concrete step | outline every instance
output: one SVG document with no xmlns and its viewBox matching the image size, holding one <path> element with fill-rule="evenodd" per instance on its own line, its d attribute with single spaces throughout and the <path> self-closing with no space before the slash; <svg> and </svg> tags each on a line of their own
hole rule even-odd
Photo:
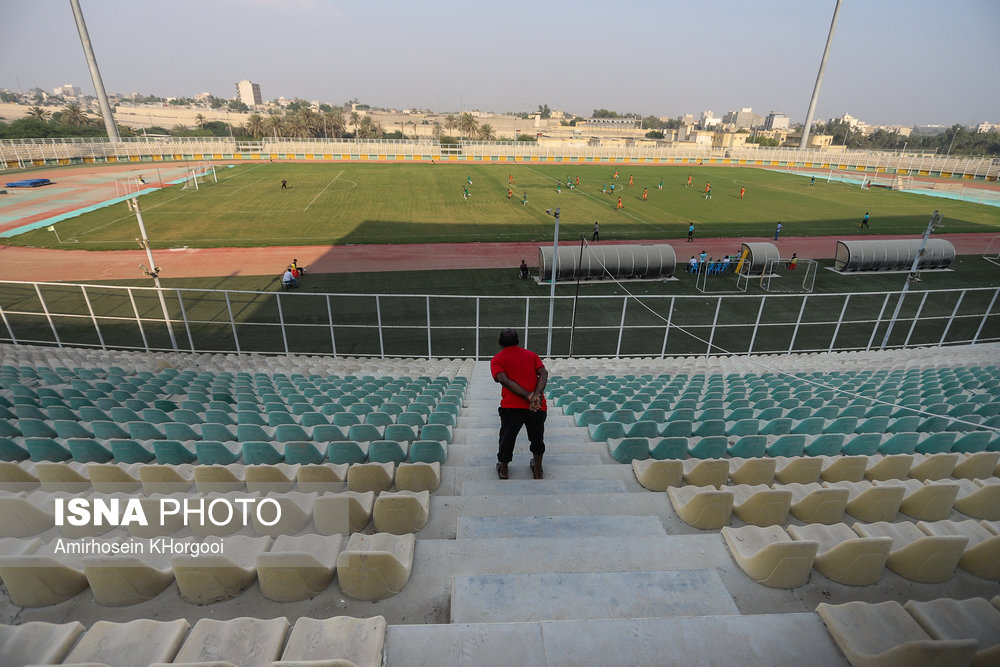
<svg viewBox="0 0 1000 667">
<path fill-rule="evenodd" d="M 478 479 L 466 480 L 462 485 L 460 495 L 492 495 L 501 496 L 534 495 L 540 494 L 553 495 L 591 494 L 596 493 L 628 493 L 625 481 L 618 479 L 571 479 L 567 480 L 549 479 L 538 480 L 532 479 L 515 479 L 501 480 L 494 477 L 494 479 Z"/>
<path fill-rule="evenodd" d="M 452 592 L 451 623 L 518 622 L 557 620 L 721 615 L 738 614 L 738 609 L 719 576 L 714 570 L 694 569 L 690 570 L 547 573 L 520 575 L 490 575 L 456 576 Z"/>
<path fill-rule="evenodd" d="M 495 517 L 463 516 L 459 518 L 457 535 L 458 539 L 542 537 L 553 538 L 597 537 L 620 538 L 666 534 L 659 519 L 653 515 L 637 516 L 589 516 L 525 516 Z"/>
<path fill-rule="evenodd" d="M 474 445 L 467 445 L 460 448 L 454 447 L 449 449 L 448 466 L 475 466 L 492 467 L 497 461 L 496 445 L 490 451 L 488 446 Z M 612 460 L 609 455 L 607 461 L 603 460 L 599 453 L 595 451 L 581 452 L 569 452 L 562 451 L 553 453 L 546 453 L 544 457 L 544 465 L 546 469 L 550 466 L 595 466 L 609 464 Z M 527 466 L 531 458 L 529 454 L 516 454 L 511 464 L 517 466 L 521 465 Z"/>
<path fill-rule="evenodd" d="M 510 623 L 459 623 L 447 625 L 389 625 L 386 635 L 386 667 L 438 667 L 442 665 L 517 665 L 521 667 L 605 667 L 609 665 L 629 665 L 655 667 L 671 664 L 699 667 L 723 665 L 809 665 L 813 667 L 845 667 L 849 665 L 816 613 L 770 613 L 754 615 L 550 621 Z"/>
</svg>

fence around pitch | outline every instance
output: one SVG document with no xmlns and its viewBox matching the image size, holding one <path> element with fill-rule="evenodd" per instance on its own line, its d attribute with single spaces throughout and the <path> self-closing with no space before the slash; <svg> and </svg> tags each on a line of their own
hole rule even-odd
<svg viewBox="0 0 1000 667">
<path fill-rule="evenodd" d="M 318 139 L 264 138 L 255 142 L 225 137 L 130 137 L 114 143 L 102 138 L 36 139 L 0 139 L 0 161 L 9 167 L 33 167 L 59 165 L 184 160 L 268 160 L 401 162 L 422 161 L 505 163 L 600 163 L 680 165 L 742 165 L 794 169 L 799 168 L 849 171 L 887 175 L 920 176 L 994 182 L 1000 177 L 1000 159 L 980 156 L 947 156 L 918 152 L 859 150 L 829 150 L 750 146 L 717 148 L 675 142 L 671 144 L 641 143 L 634 146 L 583 145 L 525 142 L 486 142 L 464 141 L 459 144 L 441 144 L 435 140 Z"/>
<path fill-rule="evenodd" d="M 164 288 L 167 318 L 155 288 L 79 284 L 0 281 L 0 342 L 158 351 L 173 351 L 172 339 L 180 352 L 303 354 L 382 357 L 487 358 L 495 352 L 497 331 L 509 326 L 521 330 L 524 344 L 542 353 L 547 336 L 549 297 L 331 294 Z M 879 345 L 901 292 L 869 292 L 826 294 L 725 294 L 686 296 L 588 296 L 556 298 L 552 356 L 649 357 L 718 354 L 770 354 L 871 349 Z M 906 292 L 888 347 L 901 348 L 1000 341 L 1000 287 Z"/>
</svg>

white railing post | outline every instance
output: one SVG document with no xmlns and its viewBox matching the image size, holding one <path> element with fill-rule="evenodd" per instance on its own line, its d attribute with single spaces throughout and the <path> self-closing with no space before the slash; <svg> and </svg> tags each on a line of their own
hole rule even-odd
<svg viewBox="0 0 1000 667">
<path fill-rule="evenodd" d="M 904 349 L 908 348 L 913 333 L 916 325 L 920 318 L 921 313 L 926 302 L 929 292 L 924 292 L 922 298 L 915 314 L 912 319 L 911 324 L 903 344 Z M 957 303 L 951 317 L 954 317 L 955 312 L 957 312 L 958 306 L 961 302 L 961 296 L 960 294 L 958 305 Z M 950 320 L 945 329 L 945 335 L 947 330 L 950 325 Z M 942 339 L 943 341 L 944 334 L 942 334 Z"/>
<path fill-rule="evenodd" d="M 329 293 L 326 296 L 326 302 L 330 331 L 332 350 L 333 356 L 337 356 L 335 333 L 332 312 L 332 307 Z"/>
<path fill-rule="evenodd" d="M 289 355 L 289 349 L 283 316 L 283 311 L 281 303 L 281 298 L 282 292 L 279 291 L 275 293 L 276 302 L 279 320 L 279 326 L 281 333 L 283 342 L 284 352 L 286 356 Z"/>
<path fill-rule="evenodd" d="M 180 289 L 176 289 L 176 294 L 181 314 L 189 344 L 189 347 L 192 352 L 195 352 L 195 347 L 189 321 L 186 315 L 186 310 L 183 301 L 181 291 Z"/>
<path fill-rule="evenodd" d="M 427 343 L 427 353 L 428 359 L 432 359 L 432 347 L 431 324 L 430 296 L 428 294 L 425 298 L 426 310 Z"/>
<path fill-rule="evenodd" d="M 759 328 L 764 308 L 767 295 L 762 295 L 759 307 L 753 330 L 746 355 L 752 354 L 753 349 Z"/>
<path fill-rule="evenodd" d="M 948 320 L 940 338 L 937 346 L 943 345 L 951 326 L 954 321 L 958 311 L 966 293 L 964 289 L 959 295 L 958 299 Z M 915 317 L 915 321 L 920 314 L 919 309 Z M 924 296 L 926 300 L 927 293 L 925 292 Z M 923 299 L 921 302 L 921 309 L 923 305 Z"/>
<path fill-rule="evenodd" d="M 830 345 L 827 351 L 831 352 L 834 350 L 837 337 L 846 312 L 851 295 L 847 294 L 845 299 L 833 333 L 831 338 Z"/>
<path fill-rule="evenodd" d="M 87 293 L 85 285 L 80 284 L 80 286 L 83 297 L 93 324 L 95 331 L 97 334 L 102 350 L 107 350 L 100 327 L 94 312 L 91 302 Z"/>
<path fill-rule="evenodd" d="M 530 297 L 525 297 L 525 310 L 524 333 L 524 341 L 523 345 L 527 350 L 528 344 L 529 322 L 530 304 L 531 300 Z"/>
<path fill-rule="evenodd" d="M 718 296 L 717 299 L 717 306 L 714 315 L 713 322 L 709 336 L 706 352 L 706 358 L 710 356 L 714 340 L 714 337 L 717 325 L 718 317 L 721 310 L 722 296 Z"/>
<path fill-rule="evenodd" d="M 43 297 L 38 283 L 34 284 L 35 291 L 46 318 L 48 322 L 58 347 L 62 348 L 63 346 L 46 303 Z"/>
<path fill-rule="evenodd" d="M 886 293 L 881 309 L 873 327 L 871 336 L 866 347 L 866 351 L 870 351 L 874 341 L 880 323 L 887 307 L 891 294 L 892 293 Z M 902 298 L 902 293 L 899 298 Z"/>
<path fill-rule="evenodd" d="M 381 312 L 380 300 L 380 296 L 376 294 L 375 299 L 377 315 L 377 321 L 380 350 L 380 358 L 384 358 L 385 354 Z"/>
<path fill-rule="evenodd" d="M 480 299 L 482 298 L 477 296 L 475 302 L 475 330 L 474 353 L 474 357 L 477 361 L 479 359 L 480 329 Z"/>
<path fill-rule="evenodd" d="M 989 305 L 984 312 L 983 317 L 971 342 L 972 344 L 976 344 L 995 304 L 1000 293 L 1000 288 L 997 288 L 994 292 Z"/>
<path fill-rule="evenodd" d="M 802 303 L 799 310 L 787 353 L 792 354 L 798 331 L 800 327 L 802 318 L 807 302 L 809 294 L 803 296 Z"/>
<path fill-rule="evenodd" d="M 0 316 L 1 317 L 7 330 L 12 344 L 17 345 L 18 341 L 14 333 L 10 323 L 1 304 L 0 306 Z"/>
<path fill-rule="evenodd" d="M 132 288 L 126 288 L 127 293 L 130 301 L 139 331 L 143 342 L 143 346 L 147 352 L 150 351 L 149 344 L 144 329 L 140 315 L 137 308 Z"/>
<path fill-rule="evenodd" d="M 238 335 L 228 290 L 224 292 L 227 310 L 234 339 L 234 344 L 236 348 L 236 353 L 241 355 L 240 341 L 239 343 Z"/>
<path fill-rule="evenodd" d="M 664 329 L 663 343 L 661 349 L 661 359 L 665 357 L 665 353 L 667 345 L 669 331 L 671 324 L 673 308 L 676 297 L 670 297 L 667 318 Z"/>
<path fill-rule="evenodd" d="M 618 337 L 615 358 L 620 357 L 622 339 L 624 330 L 624 326 L 628 301 L 628 297 L 624 297 L 623 302 Z"/>
</svg>

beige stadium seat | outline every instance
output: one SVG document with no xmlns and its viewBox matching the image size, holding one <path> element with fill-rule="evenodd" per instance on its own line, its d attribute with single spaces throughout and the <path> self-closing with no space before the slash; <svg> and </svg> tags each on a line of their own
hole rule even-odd
<svg viewBox="0 0 1000 667">
<path fill-rule="evenodd" d="M 251 537 L 234 535 L 224 538 L 211 538 L 203 541 L 207 543 L 223 543 L 222 554 L 176 555 L 171 558 L 171 564 L 178 586 L 181 597 L 187 601 L 197 604 L 205 604 L 235 597 L 252 584 L 256 577 L 256 559 L 259 554 L 267 551 L 272 541 L 270 537 Z"/>
<path fill-rule="evenodd" d="M 296 477 L 299 491 L 304 492 L 310 492 L 315 491 L 321 493 L 340 490 L 346 482 L 349 464 L 328 464 L 304 464 L 299 467 Z"/>
<path fill-rule="evenodd" d="M 729 459 L 729 476 L 734 484 L 756 485 L 761 484 L 770 485 L 774 483 L 777 461 L 769 456 L 759 458 L 735 458 Z"/>
<path fill-rule="evenodd" d="M 268 494 L 267 498 L 276 502 L 280 508 L 280 517 L 274 517 L 274 507 L 269 503 L 261 508 L 260 516 L 254 511 L 252 519 L 254 530 L 258 535 L 266 535 L 274 538 L 280 535 L 295 535 L 306 529 L 311 523 L 317 498 L 319 494 L 315 492 L 307 494 L 293 491 L 285 494 Z M 278 522 L 268 527 L 261 522 L 260 517 L 269 522 L 277 518 Z"/>
<path fill-rule="evenodd" d="M 97 555 L 85 556 L 82 560 L 83 570 L 97 603 L 106 606 L 124 606 L 142 603 L 155 597 L 174 582 L 174 574 L 171 568 L 171 553 L 156 553 L 147 548 L 142 554 L 124 555 Z M 195 539 L 189 537 L 177 542 L 191 542 Z"/>
<path fill-rule="evenodd" d="M 667 492 L 674 509 L 684 522 L 694 527 L 706 530 L 715 530 L 728 525 L 731 518 L 734 501 L 734 495 L 731 489 L 717 489 L 713 486 L 684 486 L 667 488 Z"/>
<path fill-rule="evenodd" d="M 0 656 L 3 656 L 4 664 L 15 666 L 35 664 L 39 665 L 60 664 L 75 642 L 85 629 L 81 623 L 74 621 L 69 623 L 57 624 L 45 622 L 29 622 L 16 625 L 0 625 Z"/>
<path fill-rule="evenodd" d="M 139 477 L 145 494 L 150 495 L 157 493 L 166 494 L 190 492 L 194 486 L 193 471 L 195 467 L 189 464 L 177 465 L 146 464 L 139 468 Z"/>
<path fill-rule="evenodd" d="M 244 518 L 241 505 L 237 503 L 237 499 L 251 499 L 255 501 L 261 500 L 259 494 L 240 492 L 224 493 L 212 492 L 204 495 L 196 494 L 189 496 L 188 502 L 189 506 L 203 499 L 204 514 L 198 515 L 191 515 L 188 519 L 188 526 L 192 534 L 198 537 L 219 537 L 226 536 L 241 530 L 244 526 Z M 255 503 L 246 504 L 248 515 L 255 514 Z M 250 526 L 252 522 L 248 519 L 246 523 Z M 229 514 L 229 506 L 234 510 Z"/>
<path fill-rule="evenodd" d="M 313 513 L 314 526 L 320 535 L 332 535 L 337 534 L 346 535 L 363 530 L 370 522 L 373 510 L 375 494 L 372 490 L 362 493 L 351 491 L 342 491 L 337 493 L 325 493 L 318 497 L 315 503 Z"/>
<path fill-rule="evenodd" d="M 803 456 L 785 457 L 775 457 L 776 463 L 775 480 L 783 484 L 796 483 L 805 484 L 819 482 L 823 461 L 818 457 Z"/>
<path fill-rule="evenodd" d="M 441 479 L 441 464 L 436 461 L 431 462 L 403 462 L 398 465 L 395 475 L 395 485 L 397 490 L 402 490 L 418 492 L 423 491 L 435 492 L 440 485 Z"/>
<path fill-rule="evenodd" d="M 915 479 L 924 480 L 940 480 L 950 477 L 959 460 L 960 454 L 951 452 L 927 455 L 915 454 L 913 464 L 909 471 L 909 476 Z"/>
<path fill-rule="evenodd" d="M 311 534 L 299 536 L 280 535 L 269 550 L 258 555 L 256 565 L 261 592 L 265 597 L 280 602 L 293 602 L 309 599 L 324 591 L 332 581 L 336 570 L 336 560 L 341 550 L 344 539 L 342 535 L 327 536 Z"/>
<path fill-rule="evenodd" d="M 393 486 L 394 466 L 390 461 L 386 463 L 363 463 L 353 464 L 348 468 L 347 481 L 349 490 L 363 493 L 369 491 L 379 492 L 388 490 Z"/>
<path fill-rule="evenodd" d="M 933 481 L 925 483 L 917 479 L 889 480 L 875 483 L 879 486 L 899 485 L 905 489 L 904 495 L 899 511 L 915 519 L 930 521 L 936 521 L 946 519 L 951 513 L 952 508 L 959 491 L 959 486 L 957 482 L 947 481 Z"/>
<path fill-rule="evenodd" d="M 6 461 L 0 461 L 0 491 L 13 492 L 30 492 L 40 487 L 40 483 L 38 478 L 33 472 L 14 462 Z"/>
<path fill-rule="evenodd" d="M 74 461 L 64 462 L 39 461 L 35 463 L 35 471 L 43 491 L 50 492 L 83 493 L 91 491 L 91 481 L 87 474 L 87 467 L 83 464 Z"/>
<path fill-rule="evenodd" d="M 386 627 L 386 619 L 381 616 L 364 619 L 343 616 L 319 620 L 303 616 L 295 621 L 280 661 L 273 663 L 272 667 L 304 667 L 308 665 L 323 665 L 333 667 L 379 667 L 383 664 Z"/>
<path fill-rule="evenodd" d="M 34 553 L 44 544 L 42 540 L 38 538 L 8 538 L 0 538 L 0 557 L 5 556 L 13 556 L 28 555 Z M 2 583 L 2 576 L 0 576 L 0 583 Z"/>
<path fill-rule="evenodd" d="M 380 493 L 375 500 L 373 512 L 373 519 L 375 530 L 381 533 L 390 533 L 398 535 L 417 532 L 425 526 L 428 520 L 430 507 L 430 491 L 415 492 L 409 491 L 399 491 L 394 493 L 390 492 Z"/>
<path fill-rule="evenodd" d="M 722 459 L 698 459 L 686 459 L 682 461 L 684 479 L 687 484 L 695 486 L 711 486 L 718 488 L 726 484 L 728 480 L 729 468 L 728 460 Z"/>
<path fill-rule="evenodd" d="M 88 463 L 86 469 L 94 491 L 102 493 L 123 493 L 134 494 L 140 492 L 142 487 L 138 471 L 143 464 L 101 463 Z"/>
<path fill-rule="evenodd" d="M 179 494 L 167 495 L 158 493 L 150 496 L 141 496 L 137 498 L 147 520 L 147 526 L 143 526 L 135 522 L 131 522 L 127 527 L 129 534 L 134 537 L 143 538 L 166 537 L 185 528 L 183 512 L 162 515 L 161 508 L 165 499 L 171 499 L 182 505 L 185 498 L 195 497 L 188 494 Z"/>
<path fill-rule="evenodd" d="M 267 667 L 279 658 L 290 626 L 286 617 L 280 617 L 266 620 L 244 617 L 223 621 L 204 618 L 198 621 L 187 637 L 173 661 L 169 663 L 155 663 L 149 667 L 166 667 L 170 665 L 209 665 L 232 664 L 241 667 Z"/>
<path fill-rule="evenodd" d="M 940 583 L 948 580 L 952 577 L 969 541 L 967 537 L 955 535 L 949 536 L 930 536 L 923 532 L 914 524 L 909 522 L 891 523 L 882 521 L 870 524 L 854 523 L 853 528 L 861 537 L 892 537 L 893 545 L 886 563 L 888 568 L 905 578 L 924 583 Z"/>
<path fill-rule="evenodd" d="M 866 481 L 860 482 L 839 482 L 833 483 L 825 482 L 824 486 L 831 488 L 846 488 L 849 493 L 848 501 L 845 510 L 854 517 L 862 521 L 871 522 L 892 520 L 896 518 L 905 492 L 904 488 L 900 486 L 878 486 Z"/>
<path fill-rule="evenodd" d="M 868 480 L 881 481 L 892 479 L 905 479 L 912 467 L 914 455 L 910 454 L 893 454 L 889 455 L 875 455 L 870 457 L 865 472 L 865 476 Z"/>
<path fill-rule="evenodd" d="M 659 460 L 650 458 L 643 460 L 633 459 L 632 464 L 633 472 L 641 485 L 651 491 L 662 492 L 673 486 L 680 486 L 683 482 L 683 464 L 681 460 Z M 397 471 L 397 488 L 399 485 L 400 472 Z"/>
<path fill-rule="evenodd" d="M 991 477 L 986 479 L 969 480 L 963 479 L 958 480 L 960 488 L 954 507 L 962 513 L 975 518 L 990 521 L 1000 521 L 1000 478 Z"/>
<path fill-rule="evenodd" d="M 360 600 L 378 600 L 390 597 L 400 592 L 408 581 L 412 567 L 416 539 L 413 534 L 401 535 L 378 533 L 370 535 L 355 532 L 337 558 L 337 576 L 341 591 L 347 596 Z"/>
<path fill-rule="evenodd" d="M 817 483 L 805 484 L 798 484 L 794 483 L 783 486 L 792 493 L 792 501 L 790 507 L 791 514 L 803 522 L 821 524 L 834 524 L 842 521 L 849 495 L 849 491 L 845 488 L 827 487 Z"/>
<path fill-rule="evenodd" d="M 832 525 L 810 524 L 803 526 L 790 526 L 787 531 L 795 540 L 812 540 L 820 544 L 813 567 L 827 578 L 842 584 L 854 586 L 865 586 L 874 584 L 880 580 L 892 545 L 892 539 L 888 537 L 879 537 L 867 538 L 860 537 L 845 524 L 840 523 Z"/>
<path fill-rule="evenodd" d="M 194 467 L 193 474 L 196 489 L 200 494 L 217 493 L 221 494 L 246 491 L 245 471 L 246 467 L 240 464 L 221 465 L 216 463 L 208 465 L 199 465 Z"/>
<path fill-rule="evenodd" d="M 54 540 L 40 546 L 29 554 L 0 556 L 0 576 L 7 588 L 10 599 L 15 605 L 26 607 L 41 607 L 57 604 L 73 597 L 89 585 L 84 574 L 81 555 L 68 553 L 55 553 L 59 540 Z"/>
<path fill-rule="evenodd" d="M 191 626 L 184 618 L 166 622 L 143 619 L 123 623 L 114 623 L 106 621 L 98 621 L 88 630 L 64 660 L 64 664 L 105 665 L 109 667 L 132 667 L 157 663 L 171 663 Z"/>
<path fill-rule="evenodd" d="M 295 489 L 297 482 L 300 464 L 291 464 L 280 463 L 269 465 L 246 465 L 245 478 L 247 491 L 264 494 L 273 493 L 286 493 Z"/>
<path fill-rule="evenodd" d="M 931 637 L 938 640 L 974 640 L 978 642 L 978 650 L 971 664 L 975 667 L 994 667 L 1000 664 L 1000 611 L 982 596 L 963 600 L 944 598 L 921 602 L 911 600 L 903 606 Z"/>
<path fill-rule="evenodd" d="M 823 481 L 831 482 L 846 481 L 857 482 L 863 480 L 869 457 L 861 455 L 823 456 L 819 457 L 823 462 L 820 476 Z"/>
<path fill-rule="evenodd" d="M 10 493 L 0 493 L 0 537 L 22 538 L 40 534 L 54 526 L 54 511 L 51 499 L 51 494 L 43 491 L 34 491 L 29 494 L 24 492 Z"/>
<path fill-rule="evenodd" d="M 898 602 L 890 601 L 876 604 L 854 601 L 839 605 L 819 604 L 816 610 L 834 639 L 853 667 L 940 667 L 944 665 L 969 665 L 979 645 L 973 640 L 937 640 L 932 638 Z"/>
<path fill-rule="evenodd" d="M 955 521 L 948 520 L 932 522 L 918 522 L 918 528 L 929 535 L 939 536 L 948 535 L 960 535 L 968 538 L 968 543 L 958 564 L 963 569 L 977 576 L 994 581 L 1000 581 L 1000 536 L 988 529 L 983 522 L 971 520 Z"/>
<path fill-rule="evenodd" d="M 958 479 L 983 479 L 994 476 L 994 472 L 1000 463 L 1000 451 L 994 452 L 984 451 L 969 454 L 961 457 L 951 473 L 951 477 Z"/>
<path fill-rule="evenodd" d="M 739 519 L 748 524 L 758 526 L 782 525 L 787 522 L 789 510 L 792 499 L 792 492 L 779 486 L 775 488 L 765 485 L 735 485 L 727 488 L 733 491 L 734 497 L 733 512 Z"/>
<path fill-rule="evenodd" d="M 756 582 L 774 588 L 795 588 L 803 585 L 807 582 L 818 548 L 818 542 L 807 540 L 794 540 L 779 526 L 760 527 L 752 526 L 733 528 L 727 526 L 722 528 L 722 534 L 736 562 L 742 570 Z"/>
</svg>

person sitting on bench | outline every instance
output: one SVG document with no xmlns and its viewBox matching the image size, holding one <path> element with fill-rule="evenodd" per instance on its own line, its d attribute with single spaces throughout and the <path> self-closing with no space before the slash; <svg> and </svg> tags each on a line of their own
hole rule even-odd
<svg viewBox="0 0 1000 667">
<path fill-rule="evenodd" d="M 524 259 L 522 259 L 520 266 L 520 271 L 519 276 L 522 280 L 529 277 L 529 269 Z"/>
<path fill-rule="evenodd" d="M 282 276 L 281 280 L 283 288 L 295 288 L 298 286 L 298 282 L 293 272 L 291 264 L 288 267 Z"/>
</svg>

